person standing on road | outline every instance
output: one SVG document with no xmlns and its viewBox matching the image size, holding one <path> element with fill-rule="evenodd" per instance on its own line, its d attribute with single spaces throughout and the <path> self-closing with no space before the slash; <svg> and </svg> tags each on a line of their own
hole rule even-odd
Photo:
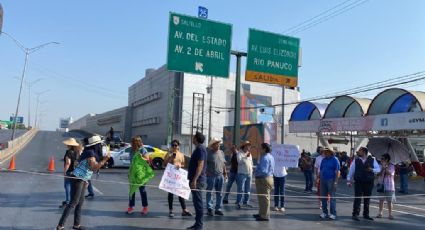
<svg viewBox="0 0 425 230">
<path fill-rule="evenodd" d="M 269 221 L 270 217 L 270 194 L 273 187 L 273 176 L 275 168 L 274 169 L 275 164 L 274 157 L 270 154 L 271 150 L 270 145 L 266 143 L 261 143 L 261 155 L 257 166 L 255 172 L 255 178 L 256 190 L 258 194 L 259 212 L 257 215 L 253 215 L 256 221 Z"/>
<path fill-rule="evenodd" d="M 301 155 L 300 166 L 301 170 L 304 174 L 305 178 L 305 188 L 304 192 L 312 192 L 313 184 L 313 162 L 310 156 L 306 153 L 302 153 Z"/>
<path fill-rule="evenodd" d="M 63 208 L 70 204 L 71 200 L 71 188 L 72 180 L 70 177 L 73 171 L 78 158 L 79 158 L 80 152 L 80 145 L 74 138 L 70 138 L 62 142 L 67 146 L 67 150 L 64 156 L 64 184 L 66 199 L 62 203 L 61 207 L 59 208 Z"/>
<path fill-rule="evenodd" d="M 251 147 L 251 143 L 249 141 L 245 141 L 240 145 L 240 150 L 237 154 L 238 169 L 237 180 L 237 202 L 236 200 L 237 209 L 241 209 L 242 193 L 243 195 L 243 205 L 247 207 L 253 207 L 249 203 L 250 194 L 252 177 L 253 169 L 253 163 L 252 156 L 250 152 Z"/>
<path fill-rule="evenodd" d="M 207 152 L 207 162 L 206 173 L 207 179 L 206 198 L 208 214 L 210 216 L 214 216 L 214 214 L 220 216 L 224 215 L 221 209 L 222 207 L 222 192 L 225 178 L 227 178 L 227 175 L 224 154 L 220 147 L 221 140 L 218 138 L 212 138 L 208 145 Z M 215 211 L 213 214 L 213 205 L 212 190 L 214 189 L 216 193 Z"/>
<path fill-rule="evenodd" d="M 81 219 L 81 212 L 84 201 L 84 193 L 87 185 L 87 181 L 92 177 L 93 171 L 99 170 L 103 166 L 106 164 L 110 157 L 109 152 L 103 160 L 99 162 L 96 159 L 96 154 L 101 154 L 102 149 L 101 144 L 102 140 L 101 140 L 100 136 L 95 135 L 89 138 L 84 138 L 84 143 L 85 147 L 72 174 L 73 178 L 72 184 L 72 188 L 73 194 L 71 203 L 66 206 L 58 224 L 55 230 L 62 230 L 66 228 L 64 226 L 71 211 L 71 209 L 75 209 L 74 216 L 74 220 L 73 229 L 87 229 L 80 225 Z"/>
<path fill-rule="evenodd" d="M 232 154 L 230 164 L 230 172 L 226 186 L 225 195 L 224 194 L 223 204 L 228 204 L 229 200 L 228 199 L 233 183 L 236 181 L 238 169 L 237 153 L 236 146 L 233 146 L 231 150 Z"/>
<path fill-rule="evenodd" d="M 167 155 L 165 157 L 163 166 L 164 168 L 169 164 L 173 165 L 178 169 L 182 168 L 185 164 L 185 158 L 184 154 L 180 152 L 180 144 L 179 140 L 173 140 L 171 143 L 171 148 Z M 185 199 L 181 197 L 178 197 L 182 210 L 182 216 L 192 216 L 192 213 L 187 210 L 186 205 Z M 173 208 L 173 199 L 174 195 L 172 193 L 168 193 L 169 215 L 169 217 L 174 217 Z"/>
<path fill-rule="evenodd" d="M 347 154 L 348 153 L 344 151 L 340 153 L 342 154 L 341 155 L 339 159 L 341 164 L 341 175 L 342 179 L 346 180 L 347 178 L 348 172 L 349 158 Z"/>
<path fill-rule="evenodd" d="M 400 168 L 399 172 L 400 180 L 400 189 L 399 193 L 406 194 L 408 194 L 408 183 L 409 175 L 413 170 L 412 166 L 410 163 L 410 161 L 405 161 L 400 163 Z"/>
<path fill-rule="evenodd" d="M 338 160 L 334 155 L 333 151 L 326 147 L 323 151 L 325 158 L 323 158 L 320 167 L 320 172 L 319 176 L 320 182 L 320 188 L 322 204 L 322 213 L 320 216 L 321 219 L 328 218 L 332 220 L 335 220 L 337 215 L 336 208 L 336 198 L 335 200 L 336 187 L 337 187 L 340 174 L 340 164 Z M 330 215 L 328 215 L 328 196 L 330 196 Z"/>
<path fill-rule="evenodd" d="M 207 152 L 205 147 L 203 144 L 205 140 L 205 136 L 200 132 L 196 132 L 193 137 L 192 142 L 196 147 L 192 154 L 189 164 L 188 171 L 188 178 L 190 187 L 192 190 L 192 197 L 195 209 L 196 215 L 195 220 L 196 220 L 195 224 L 187 229 L 191 229 L 198 230 L 203 229 L 203 213 L 202 190 L 204 189 L 206 181 L 206 168 Z"/>
<path fill-rule="evenodd" d="M 387 201 L 388 209 L 388 216 L 390 220 L 393 220 L 394 218 L 392 214 L 393 205 L 396 200 L 395 193 L 394 177 L 395 173 L 395 168 L 393 164 L 389 162 L 391 161 L 390 155 L 386 153 L 382 155 L 381 160 L 381 169 L 379 173 L 378 174 L 378 182 L 381 183 L 383 182 L 384 188 L 384 192 L 381 196 L 379 200 L 379 211 L 377 217 L 378 218 L 382 218 L 383 216 L 383 207 L 385 199 Z"/>
<path fill-rule="evenodd" d="M 319 202 L 319 206 L 320 210 L 322 208 L 322 204 L 320 196 L 321 196 L 320 187 L 321 189 L 320 182 L 320 171 L 321 163 L 324 157 L 324 154 L 322 150 L 323 149 L 320 145 L 317 149 L 316 153 L 313 154 L 316 156 L 314 160 L 314 172 L 316 176 L 316 183 L 315 183 L 317 190 L 317 194 Z"/>
<path fill-rule="evenodd" d="M 347 179 L 347 185 L 351 188 L 354 178 L 354 187 L 355 197 L 353 207 L 352 220 L 360 221 L 358 217 L 360 213 L 361 197 L 363 197 L 363 215 L 364 219 L 369 220 L 373 220 L 369 214 L 369 208 L 370 198 L 373 189 L 375 176 L 376 173 L 380 172 L 380 168 L 375 158 L 370 155 L 366 147 L 361 147 L 357 152 L 357 156 L 354 160 L 350 166 L 349 173 Z"/>
<path fill-rule="evenodd" d="M 285 179 L 288 173 L 287 172 L 287 168 L 282 166 L 283 165 L 274 165 L 273 177 L 274 187 L 274 210 L 277 211 L 284 212 L 285 210 Z M 262 149 L 265 148 L 265 150 L 267 150 L 271 151 L 270 146 L 264 144 L 264 146 L 262 144 Z M 273 160 L 274 159 L 278 156 L 273 155 L 272 153 Z M 277 161 L 272 161 L 275 162 Z"/>
<path fill-rule="evenodd" d="M 137 186 L 142 200 L 142 206 L 141 215 L 147 215 L 148 211 L 148 201 L 146 189 L 144 185 L 147 181 L 153 177 L 153 173 L 152 169 L 148 163 L 150 161 L 147 150 L 143 147 L 143 143 L 141 137 L 137 136 L 132 138 L 132 147 L 130 153 L 130 166 L 129 170 L 130 190 L 133 189 L 137 190 Z M 126 213 L 128 214 L 132 214 L 134 210 L 135 202 L 135 191 L 130 191 L 129 206 Z"/>
</svg>

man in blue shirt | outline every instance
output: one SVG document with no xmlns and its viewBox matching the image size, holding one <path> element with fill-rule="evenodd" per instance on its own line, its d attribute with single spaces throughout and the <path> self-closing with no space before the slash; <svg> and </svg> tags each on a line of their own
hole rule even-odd
<svg viewBox="0 0 425 230">
<path fill-rule="evenodd" d="M 271 152 L 270 144 L 265 143 L 261 143 L 261 156 L 255 171 L 255 175 L 256 181 L 255 179 L 257 193 L 258 195 L 259 213 L 252 216 L 258 221 L 268 221 L 270 217 L 270 193 L 273 186 L 274 159 L 270 152 Z"/>
<path fill-rule="evenodd" d="M 319 216 L 323 219 L 328 217 L 329 219 L 334 220 L 336 219 L 336 202 L 335 195 L 339 177 L 340 175 L 340 164 L 338 160 L 334 155 L 333 151 L 328 148 L 324 148 L 323 152 L 325 156 L 322 161 L 320 165 L 320 184 L 322 207 L 322 214 Z M 331 215 L 328 215 L 327 198 L 328 194 L 330 197 L 330 211 Z"/>
<path fill-rule="evenodd" d="M 203 144 L 205 140 L 205 136 L 200 132 L 196 132 L 196 133 L 193 137 L 192 142 L 196 147 L 192 154 L 189 164 L 188 171 L 188 178 L 192 192 L 193 201 L 195 209 L 196 215 L 195 220 L 196 220 L 195 224 L 187 229 L 199 230 L 203 228 L 203 210 L 202 193 L 203 192 L 199 191 L 204 189 L 206 182 L 206 165 L 207 153 L 206 148 Z"/>
</svg>

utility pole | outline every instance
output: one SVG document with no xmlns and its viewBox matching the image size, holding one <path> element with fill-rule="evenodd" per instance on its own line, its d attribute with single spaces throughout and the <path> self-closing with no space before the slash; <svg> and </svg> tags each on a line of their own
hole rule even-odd
<svg viewBox="0 0 425 230">
<path fill-rule="evenodd" d="M 210 95 L 209 104 L 209 122 L 208 137 L 209 142 L 212 138 L 212 106 L 212 102 L 213 84 L 213 76 L 210 76 L 210 85 L 211 86 L 207 87 L 207 93 L 211 94 Z"/>
<path fill-rule="evenodd" d="M 235 106 L 234 121 L 233 144 L 237 146 L 239 146 L 240 142 L 240 100 L 241 93 L 240 95 L 241 75 L 241 57 L 243 56 L 247 56 L 247 52 L 231 51 L 231 54 L 236 56 L 236 72 L 235 93 Z"/>
<path fill-rule="evenodd" d="M 281 125 L 281 144 L 284 144 L 284 139 L 285 131 L 284 133 L 285 124 L 284 120 L 285 116 L 285 108 L 284 110 L 285 102 L 285 86 L 282 86 L 282 104 Z"/>
</svg>

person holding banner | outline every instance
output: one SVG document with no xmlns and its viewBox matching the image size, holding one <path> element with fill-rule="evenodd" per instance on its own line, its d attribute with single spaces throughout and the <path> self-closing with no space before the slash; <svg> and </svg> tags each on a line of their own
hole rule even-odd
<svg viewBox="0 0 425 230">
<path fill-rule="evenodd" d="M 150 159 L 147 150 L 143 147 L 143 143 L 141 137 L 137 136 L 132 138 L 132 148 L 130 153 L 131 165 L 130 163 L 129 173 L 128 178 L 129 176 L 130 187 L 129 206 L 126 213 L 131 215 L 134 210 L 135 202 L 135 194 L 136 190 L 139 190 L 142 201 L 142 205 L 143 207 L 141 211 L 141 215 L 147 215 L 148 211 L 148 202 L 146 190 L 144 184 L 146 184 L 150 179 L 154 177 L 154 174 L 152 169 L 148 163 Z"/>
<path fill-rule="evenodd" d="M 164 163 L 164 168 L 165 168 L 167 164 L 171 164 L 175 166 L 177 170 L 185 166 L 185 159 L 184 154 L 180 152 L 180 144 L 179 140 L 173 140 L 171 143 L 171 148 L 167 155 L 165 156 Z M 192 216 L 192 213 L 187 210 L 186 205 L 185 199 L 179 196 L 178 199 L 180 203 L 182 210 L 182 216 Z M 172 193 L 168 193 L 169 215 L 169 217 L 174 217 L 173 208 L 173 199 L 174 195 Z"/>
<path fill-rule="evenodd" d="M 256 190 L 258 194 L 259 213 L 253 215 L 256 221 L 269 221 L 270 217 L 270 196 L 271 190 L 273 186 L 273 176 L 275 168 L 274 169 L 275 163 L 274 158 L 271 154 L 271 149 L 270 145 L 266 143 L 261 143 L 261 155 L 257 166 L 255 172 L 255 178 Z"/>
<path fill-rule="evenodd" d="M 243 205 L 247 207 L 253 207 L 249 203 L 250 192 L 251 188 L 251 184 L 253 168 L 253 163 L 252 156 L 250 152 L 251 147 L 251 143 L 249 141 L 245 141 L 240 145 L 240 150 L 237 154 L 238 169 L 237 180 L 237 199 L 236 204 L 238 209 L 241 209 L 242 194 L 244 195 L 243 200 Z"/>
<path fill-rule="evenodd" d="M 207 179 L 206 198 L 208 214 L 210 216 L 214 216 L 214 214 L 220 216 L 224 215 L 221 209 L 222 205 L 222 192 L 224 181 L 227 176 L 224 154 L 220 147 L 221 140 L 218 138 L 212 138 L 208 145 L 207 152 L 207 166 L 206 171 Z M 212 190 L 214 189 L 216 193 L 215 211 L 213 214 L 213 205 Z"/>
<path fill-rule="evenodd" d="M 190 187 L 192 190 L 192 196 L 193 202 L 195 209 L 196 215 L 195 219 L 195 223 L 193 226 L 186 228 L 189 229 L 198 230 L 203 229 L 203 213 L 202 190 L 204 189 L 206 180 L 206 166 L 207 152 L 205 147 L 203 144 L 205 140 L 205 136 L 200 132 L 196 132 L 193 137 L 192 142 L 196 147 L 194 150 L 190 159 L 188 170 L 188 178 Z"/>
</svg>

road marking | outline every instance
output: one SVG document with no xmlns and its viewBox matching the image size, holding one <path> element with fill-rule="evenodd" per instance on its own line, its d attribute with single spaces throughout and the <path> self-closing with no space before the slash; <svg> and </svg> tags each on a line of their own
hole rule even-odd
<svg viewBox="0 0 425 230">
<path fill-rule="evenodd" d="M 419 217 L 424 217 L 425 219 L 425 215 L 423 215 L 412 213 L 396 210 L 392 209 L 394 210 L 391 211 L 400 213 L 405 214 L 407 214 Z M 408 208 L 413 209 L 424 211 L 425 211 L 425 209 L 419 208 L 412 206 L 396 204 L 396 203 L 392 205 L 395 206 L 399 206 Z M 335 194 L 347 197 L 351 197 L 352 196 L 345 194 L 341 193 L 337 193 Z M 296 188 L 303 188 L 303 186 L 293 185 L 287 185 Z M 290 190 L 286 189 L 291 192 L 303 194 L 302 192 L 292 191 L 294 190 Z M 372 200 L 370 201 L 379 202 L 379 200 L 374 199 L 370 199 Z M 371 205 L 369 206 L 375 208 L 380 209 L 378 208 L 380 207 Z M 342 201 L 345 202 L 351 202 L 349 201 Z M 383 208 L 386 210 L 387 210 L 387 208 Z"/>
</svg>

